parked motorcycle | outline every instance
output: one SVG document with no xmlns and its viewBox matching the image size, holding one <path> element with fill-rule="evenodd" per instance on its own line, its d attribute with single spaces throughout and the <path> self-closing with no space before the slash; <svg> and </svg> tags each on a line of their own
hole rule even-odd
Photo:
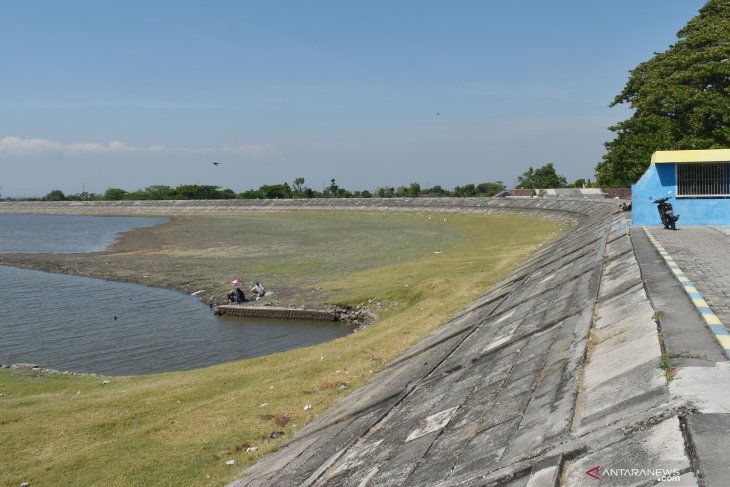
<svg viewBox="0 0 730 487">
<path fill-rule="evenodd" d="M 676 223 L 679 219 L 679 215 L 674 215 L 672 204 L 667 201 L 672 197 L 665 197 L 663 198 L 659 198 L 654 201 L 653 200 L 653 204 L 657 204 L 657 206 L 661 221 L 665 229 L 669 229 L 676 230 Z"/>
</svg>

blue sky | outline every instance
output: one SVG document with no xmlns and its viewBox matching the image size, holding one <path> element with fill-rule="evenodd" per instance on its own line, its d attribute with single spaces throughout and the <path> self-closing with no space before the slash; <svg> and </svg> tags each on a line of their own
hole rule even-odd
<svg viewBox="0 0 730 487">
<path fill-rule="evenodd" d="M 590 178 L 611 134 L 606 127 L 631 115 L 627 107 L 607 107 L 624 86 L 630 69 L 676 42 L 676 34 L 705 2 L 693 0 L 535 1 L 279 1 L 170 1 L 12 1 L 3 2 L 0 32 L 0 193 L 4 196 L 42 196 L 51 190 L 104 192 L 109 186 L 135 190 L 154 184 L 212 184 L 239 191 L 304 177 L 307 185 L 319 190 L 335 177 L 339 186 L 354 190 L 418 183 L 447 186 L 502 180 L 510 186 L 526 168 L 551 162 L 570 180 Z"/>
</svg>

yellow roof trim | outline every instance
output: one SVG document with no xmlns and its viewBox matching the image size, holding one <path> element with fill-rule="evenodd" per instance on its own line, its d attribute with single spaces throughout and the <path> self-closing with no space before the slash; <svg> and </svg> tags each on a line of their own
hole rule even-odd
<svg viewBox="0 0 730 487">
<path fill-rule="evenodd" d="M 652 156 L 651 163 L 693 163 L 716 162 L 730 162 L 730 149 L 712 149 L 710 150 L 689 150 L 667 151 L 657 151 Z"/>
</svg>

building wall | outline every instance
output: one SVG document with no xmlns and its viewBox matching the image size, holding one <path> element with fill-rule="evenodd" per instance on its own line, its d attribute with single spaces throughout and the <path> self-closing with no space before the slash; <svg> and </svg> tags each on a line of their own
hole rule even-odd
<svg viewBox="0 0 730 487">
<path fill-rule="evenodd" d="M 724 198 L 676 198 L 676 165 L 672 163 L 651 164 L 651 165 L 637 183 L 632 186 L 632 219 L 633 225 L 644 225 L 657 226 L 661 225 L 657 207 L 650 203 L 659 197 L 671 196 L 671 201 L 675 214 L 681 215 L 677 225 L 713 225 L 726 226 L 730 225 L 730 199 Z"/>
</svg>

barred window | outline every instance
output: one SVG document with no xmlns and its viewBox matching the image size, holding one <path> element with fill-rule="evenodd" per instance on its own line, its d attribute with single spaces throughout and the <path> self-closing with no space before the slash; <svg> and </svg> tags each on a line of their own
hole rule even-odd
<svg viewBox="0 0 730 487">
<path fill-rule="evenodd" d="M 695 163 L 691 164 L 677 164 L 677 196 L 697 196 L 701 197 L 722 196 L 730 196 L 730 163 Z"/>
</svg>

